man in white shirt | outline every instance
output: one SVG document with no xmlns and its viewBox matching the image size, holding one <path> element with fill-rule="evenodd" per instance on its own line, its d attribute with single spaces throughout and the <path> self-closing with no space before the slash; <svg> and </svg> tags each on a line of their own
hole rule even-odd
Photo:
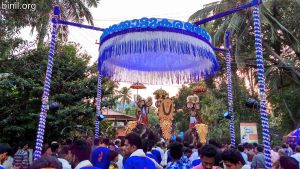
<svg viewBox="0 0 300 169">
<path fill-rule="evenodd" d="M 295 149 L 295 154 L 291 155 L 292 158 L 296 159 L 299 163 L 299 168 L 300 166 L 300 146 L 297 146 Z"/>
</svg>

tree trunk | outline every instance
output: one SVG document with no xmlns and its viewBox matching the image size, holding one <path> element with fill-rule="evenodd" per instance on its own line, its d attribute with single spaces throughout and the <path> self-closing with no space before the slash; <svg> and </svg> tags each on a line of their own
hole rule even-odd
<svg viewBox="0 0 300 169">
<path fill-rule="evenodd" d="M 42 21 L 41 26 L 39 30 L 37 30 L 38 32 L 38 39 L 37 37 L 38 41 L 37 48 L 39 49 L 43 47 L 44 47 L 44 39 L 46 35 L 48 30 L 49 20 L 49 15 L 46 15 L 46 17 L 42 19 Z"/>
<path fill-rule="evenodd" d="M 287 110 L 290 117 L 293 123 L 294 127 L 297 127 L 297 124 L 295 118 L 294 119 L 293 114 L 289 108 L 284 98 L 283 101 L 283 102 L 286 109 Z"/>
</svg>

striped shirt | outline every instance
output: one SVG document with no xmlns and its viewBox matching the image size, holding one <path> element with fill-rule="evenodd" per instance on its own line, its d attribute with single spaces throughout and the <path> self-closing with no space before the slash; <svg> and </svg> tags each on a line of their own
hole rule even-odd
<svg viewBox="0 0 300 169">
<path fill-rule="evenodd" d="M 14 158 L 13 165 L 16 166 L 20 167 L 18 168 L 21 169 L 28 169 L 29 165 L 29 155 L 27 150 L 20 149 L 15 153 Z"/>
</svg>

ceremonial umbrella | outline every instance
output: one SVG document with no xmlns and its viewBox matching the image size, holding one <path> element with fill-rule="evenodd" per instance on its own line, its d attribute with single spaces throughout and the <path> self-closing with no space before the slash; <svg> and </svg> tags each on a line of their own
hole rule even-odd
<svg viewBox="0 0 300 169">
<path fill-rule="evenodd" d="M 98 63 L 98 69 L 101 75 L 109 77 L 114 80 L 133 83 L 138 82 L 150 84 L 179 84 L 195 82 L 214 74 L 219 68 L 211 42 L 212 40 L 208 32 L 201 27 L 188 22 L 184 22 L 176 20 L 153 18 L 143 18 L 139 19 L 129 20 L 111 26 L 104 31 L 100 38 L 99 56 Z"/>
<path fill-rule="evenodd" d="M 135 83 L 133 83 L 130 87 L 130 88 L 135 89 L 137 89 L 137 97 L 138 95 L 138 90 L 141 89 L 145 89 L 146 87 L 145 88 L 144 84 L 137 82 Z"/>
</svg>

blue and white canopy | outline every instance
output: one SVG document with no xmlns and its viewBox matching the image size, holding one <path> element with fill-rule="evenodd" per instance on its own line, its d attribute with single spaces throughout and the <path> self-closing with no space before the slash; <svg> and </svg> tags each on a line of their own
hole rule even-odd
<svg viewBox="0 0 300 169">
<path fill-rule="evenodd" d="M 190 83 L 189 82 L 199 81 L 203 77 L 213 75 L 218 68 L 218 64 L 213 50 L 211 44 L 211 37 L 204 29 L 191 23 L 174 20 L 151 18 L 142 18 L 140 19 L 128 20 L 112 26 L 106 29 L 100 38 L 100 44 L 98 65 L 98 69 L 102 75 L 111 77 L 112 79 L 125 82 L 138 82 L 154 84 Z"/>
</svg>

